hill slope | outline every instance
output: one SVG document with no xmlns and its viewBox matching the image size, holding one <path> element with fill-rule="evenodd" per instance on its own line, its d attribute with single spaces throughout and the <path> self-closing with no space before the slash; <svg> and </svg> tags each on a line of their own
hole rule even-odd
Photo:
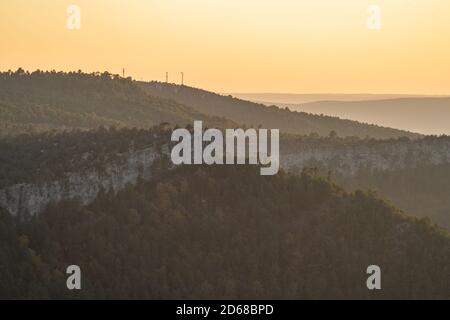
<svg viewBox="0 0 450 320">
<path fill-rule="evenodd" d="M 337 132 L 339 136 L 353 136 L 364 137 L 368 136 L 376 138 L 391 138 L 407 136 L 415 139 L 418 135 L 409 132 L 360 123 L 355 121 L 345 120 L 333 117 L 313 115 L 302 112 L 292 112 L 286 109 L 280 109 L 274 106 L 270 107 L 255 103 L 227 96 L 223 96 L 203 90 L 185 86 L 155 82 L 145 83 L 141 81 L 141 85 L 149 94 L 165 98 L 172 99 L 178 102 L 191 107 L 204 114 L 215 116 L 222 116 L 241 124 L 252 125 L 256 126 L 260 124 L 264 127 L 269 128 L 279 128 L 283 133 L 302 134 L 309 134 L 313 132 L 323 136 L 327 135 L 333 130 Z"/>
<path fill-rule="evenodd" d="M 216 166 L 212 167 L 182 167 L 163 175 L 149 183 L 141 183 L 115 195 L 102 195 L 90 206 L 82 207 L 72 202 L 63 203 L 32 219 L 0 215 L 0 249 L 2 268 L 0 275 L 0 298 L 244 298 L 301 299 L 334 298 L 384 299 L 450 298 L 450 238 L 446 233 L 428 224 L 426 220 L 419 220 L 405 216 L 372 195 L 363 193 L 347 194 L 329 182 L 305 171 L 300 178 L 281 173 L 271 177 L 261 177 L 257 168 L 245 166 Z M 65 267 L 76 262 L 83 270 L 83 290 L 76 292 L 66 290 Z M 366 287 L 366 268 L 374 263 L 382 268 L 382 291 L 369 291 Z"/>
<path fill-rule="evenodd" d="M 170 100 L 151 96 L 143 91 L 134 81 L 106 73 L 98 74 L 42 72 L 37 71 L 30 74 L 20 70 L 14 73 L 0 73 L 0 134 L 42 131 L 53 129 L 61 130 L 74 128 L 89 129 L 105 126 L 149 127 L 164 122 L 183 126 L 195 120 L 202 120 L 211 125 L 222 127 L 235 125 L 230 121 L 203 115 L 193 109 Z"/>
<path fill-rule="evenodd" d="M 450 199 L 449 195 L 450 185 L 450 163 L 442 163 L 444 164 L 429 165 L 425 164 L 414 167 L 390 169 L 386 171 L 376 170 L 362 170 L 354 176 L 334 175 L 334 179 L 341 185 L 345 187 L 349 190 L 366 190 L 368 189 L 376 191 L 379 196 L 390 201 L 396 206 L 407 212 L 416 216 L 427 217 L 433 222 L 450 230 Z"/>
</svg>

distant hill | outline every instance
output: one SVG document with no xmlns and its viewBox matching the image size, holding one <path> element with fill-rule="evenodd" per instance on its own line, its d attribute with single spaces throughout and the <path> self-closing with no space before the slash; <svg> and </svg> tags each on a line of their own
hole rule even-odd
<svg viewBox="0 0 450 320">
<path fill-rule="evenodd" d="M 77 128 L 82 129 L 92 129 L 101 126 L 133 127 L 146 128 L 164 122 L 181 125 L 192 124 L 193 120 L 202 120 L 211 125 L 222 127 L 235 126 L 231 121 L 204 115 L 193 109 L 171 100 L 151 96 L 129 78 L 125 79 L 108 73 L 97 73 L 89 74 L 81 73 L 43 72 L 37 71 L 30 74 L 22 70 L 12 73 L 0 73 L 0 135 L 21 133 L 25 132 L 46 131 L 52 129 L 60 130 Z"/>
<path fill-rule="evenodd" d="M 406 136 L 414 139 L 420 135 L 409 132 L 325 116 L 314 115 L 301 112 L 294 112 L 273 106 L 267 107 L 263 105 L 190 87 L 154 82 L 146 83 L 134 81 L 130 78 L 125 78 L 105 72 L 88 74 L 77 72 L 66 73 L 53 71 L 49 72 L 36 71 L 29 73 L 20 69 L 15 72 L 0 72 L 0 135 L 28 132 L 39 132 L 51 130 L 80 129 L 93 129 L 102 126 L 132 127 L 145 128 L 164 122 L 183 126 L 197 120 L 203 120 L 208 126 L 223 127 L 234 127 L 242 125 L 253 126 L 261 125 L 267 128 L 279 128 L 282 133 L 301 134 L 305 135 L 313 133 L 326 136 L 333 130 L 340 136 L 372 137 L 384 139 Z"/>
<path fill-rule="evenodd" d="M 378 100 L 366 101 L 321 101 L 309 103 L 297 104 L 289 104 L 277 103 L 282 107 L 287 107 L 292 110 L 307 112 L 315 114 L 323 114 L 333 116 L 390 127 L 417 132 L 424 134 L 450 134 L 450 97 L 410 97 L 408 98 L 402 98 Z M 272 104 L 272 102 L 267 102 L 266 105 Z"/>
<path fill-rule="evenodd" d="M 359 101 L 380 100 L 401 98 L 422 97 L 426 97 L 428 96 L 400 94 L 368 94 L 364 93 L 356 94 L 323 93 L 311 94 L 281 93 L 280 93 L 231 93 L 232 95 L 241 99 L 267 104 L 301 104 L 320 101 Z"/>
<path fill-rule="evenodd" d="M 165 98 L 172 99 L 178 102 L 191 107 L 202 113 L 213 116 L 220 116 L 225 117 L 238 123 L 245 124 L 249 126 L 256 126 L 261 125 L 267 128 L 279 128 L 283 133 L 304 134 L 316 133 L 323 136 L 328 135 L 332 130 L 336 131 L 339 136 L 346 136 L 371 137 L 385 139 L 406 136 L 412 138 L 418 137 L 418 135 L 413 133 L 400 130 L 361 123 L 354 121 L 340 119 L 336 117 L 322 116 L 314 115 L 302 112 L 292 112 L 287 109 L 281 109 L 275 106 L 266 107 L 265 105 L 243 100 L 229 96 L 225 96 L 203 90 L 185 86 L 155 82 L 146 83 L 141 81 L 141 87 L 145 89 L 149 94 Z"/>
</svg>

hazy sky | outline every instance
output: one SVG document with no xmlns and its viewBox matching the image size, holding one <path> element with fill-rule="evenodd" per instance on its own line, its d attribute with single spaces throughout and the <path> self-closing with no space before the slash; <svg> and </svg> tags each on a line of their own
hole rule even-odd
<svg viewBox="0 0 450 320">
<path fill-rule="evenodd" d="M 306 92 L 450 94 L 450 0 L 316 0 L 312 1 L 290 0 L 114 0 L 0 0 L 0 70 L 15 69 L 20 66 L 26 69 L 43 69 L 121 72 L 123 65 L 131 76 L 148 80 L 164 80 L 165 72 L 169 70 L 171 82 L 180 82 L 180 71 L 184 71 L 186 84 L 222 92 Z M 68 4 L 77 4 L 81 9 L 81 30 L 68 30 L 66 26 Z M 368 4 L 377 4 L 381 9 L 381 30 L 369 30 L 366 24 Z"/>
</svg>

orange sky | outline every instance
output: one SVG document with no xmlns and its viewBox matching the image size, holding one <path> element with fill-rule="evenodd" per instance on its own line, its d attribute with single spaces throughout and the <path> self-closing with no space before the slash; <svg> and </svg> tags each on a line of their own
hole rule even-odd
<svg viewBox="0 0 450 320">
<path fill-rule="evenodd" d="M 181 70 L 185 73 L 186 84 L 221 92 L 308 92 L 450 94 L 450 0 L 316 0 L 312 1 L 292 0 L 73 0 L 0 0 L 0 70 L 22 68 L 32 70 L 43 69 L 121 72 L 123 65 L 132 77 L 147 80 L 164 80 L 166 70 L 170 73 L 170 81 L 179 82 Z M 368 4 L 379 4 L 382 15 L 382 28 L 378 31 L 368 29 L 366 25 Z M 66 28 L 67 7 L 71 3 L 81 7 L 81 29 L 71 31 Z"/>
</svg>

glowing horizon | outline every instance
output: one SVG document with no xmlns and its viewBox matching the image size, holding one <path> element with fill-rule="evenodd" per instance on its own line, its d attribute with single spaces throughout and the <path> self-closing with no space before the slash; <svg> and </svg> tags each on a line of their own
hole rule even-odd
<svg viewBox="0 0 450 320">
<path fill-rule="evenodd" d="M 44 0 L 5 0 L 0 3 L 0 70 L 12 69 L 74 71 L 80 69 L 86 72 L 103 71 L 120 74 L 125 66 L 127 75 L 139 80 L 165 80 L 165 73 L 169 72 L 169 82 L 180 83 L 180 72 L 185 72 L 185 84 L 219 92 L 339 93 L 450 95 L 450 1 L 428 0 L 372 0 L 347 0 L 344 4 L 331 0 L 304 1 L 248 0 L 244 1 L 234 0 L 221 1 L 209 0 L 182 1 L 142 0 L 91 1 L 85 0 L 60 1 Z M 381 8 L 382 30 L 369 30 L 366 25 L 369 4 L 377 4 Z M 81 30 L 66 29 L 67 8 L 71 3 L 81 7 Z"/>
</svg>

